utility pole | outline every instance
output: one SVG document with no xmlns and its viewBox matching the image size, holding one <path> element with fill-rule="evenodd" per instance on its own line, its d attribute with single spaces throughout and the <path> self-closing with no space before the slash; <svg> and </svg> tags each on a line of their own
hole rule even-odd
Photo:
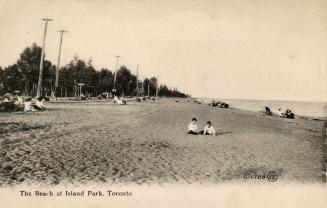
<svg viewBox="0 0 327 208">
<path fill-rule="evenodd" d="M 118 59 L 122 56 L 116 55 L 115 54 L 116 58 L 116 69 L 114 75 L 114 81 L 113 92 L 115 95 L 116 91 L 116 79 L 118 68 Z"/>
<path fill-rule="evenodd" d="M 43 33 L 42 49 L 41 54 L 40 67 L 38 83 L 37 90 L 37 97 L 40 97 L 41 95 L 42 84 L 43 74 L 43 67 L 44 57 L 45 45 L 46 34 L 48 21 L 52 21 L 52 19 L 46 18 L 41 20 L 45 21 L 44 34 Z"/>
<path fill-rule="evenodd" d="M 56 101 L 57 99 L 57 92 L 59 77 L 59 69 L 60 65 L 61 49 L 62 45 L 63 33 L 65 32 L 69 32 L 67 31 L 66 31 L 62 29 L 63 30 L 57 31 L 61 33 L 60 38 L 59 50 L 57 62 L 56 74 L 55 85 L 55 91 Z"/>
<path fill-rule="evenodd" d="M 139 91 L 138 78 L 138 70 L 139 66 L 137 63 L 137 70 L 136 83 L 136 92 L 137 100 L 139 97 Z"/>
</svg>

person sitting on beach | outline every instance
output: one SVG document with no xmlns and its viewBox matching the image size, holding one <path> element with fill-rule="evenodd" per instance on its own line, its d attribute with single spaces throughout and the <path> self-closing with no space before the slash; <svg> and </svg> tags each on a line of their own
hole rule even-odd
<svg viewBox="0 0 327 208">
<path fill-rule="evenodd" d="M 115 95 L 114 98 L 114 103 L 116 103 L 120 105 L 126 105 L 126 101 L 125 100 L 121 100 L 118 98 L 119 97 Z"/>
<path fill-rule="evenodd" d="M 1 109 L 2 109 L 6 112 L 12 112 L 17 110 L 16 105 L 13 103 L 15 102 L 14 98 L 11 93 L 7 93 L 3 96 L 5 97 L 2 103 L 1 104 Z"/>
<path fill-rule="evenodd" d="M 24 108 L 24 103 L 23 99 L 20 95 L 20 92 L 19 91 L 15 91 L 14 94 L 13 101 L 14 99 L 14 104 L 16 108 L 17 111 L 22 111 Z"/>
<path fill-rule="evenodd" d="M 40 111 L 46 110 L 46 108 L 44 104 L 43 105 L 44 97 L 38 97 L 36 101 L 35 105 L 31 105 L 37 110 L 41 110 Z"/>
<path fill-rule="evenodd" d="M 268 115 L 272 115 L 271 109 L 270 108 L 266 106 L 265 109 L 265 114 Z"/>
<path fill-rule="evenodd" d="M 9 100 L 9 95 L 7 92 L 4 96 L 4 100 L 0 103 L 0 111 L 6 111 L 8 107 L 10 101 Z"/>
<path fill-rule="evenodd" d="M 114 103 L 121 104 L 122 104 L 121 100 L 118 98 L 119 97 L 115 95 L 114 98 Z"/>
<path fill-rule="evenodd" d="M 7 94 L 4 96 L 4 100 L 1 102 L 5 103 L 9 103 L 10 102 L 9 98 L 10 99 L 8 95 Z"/>
<path fill-rule="evenodd" d="M 4 96 L 4 100 L 2 101 L 6 103 L 13 102 L 14 102 L 13 96 L 9 93 L 6 93 Z"/>
<path fill-rule="evenodd" d="M 279 108 L 277 112 L 278 116 L 280 117 L 284 117 L 284 115 L 281 108 Z"/>
<path fill-rule="evenodd" d="M 25 102 L 24 103 L 24 112 L 26 112 L 35 111 L 34 107 L 32 105 L 31 99 L 32 100 L 31 98 L 26 98 Z"/>
<path fill-rule="evenodd" d="M 200 132 L 204 134 L 202 135 L 216 135 L 216 132 L 212 125 L 210 121 L 207 121 L 207 124 L 204 129 L 203 132 Z"/>
<path fill-rule="evenodd" d="M 289 109 L 287 109 L 284 114 L 284 117 L 287 118 L 294 119 L 294 113 Z"/>
<path fill-rule="evenodd" d="M 197 123 L 197 119 L 196 118 L 192 118 L 192 120 L 190 124 L 188 126 L 188 134 L 190 134 L 197 135 L 198 133 L 198 128 L 196 124 Z"/>
</svg>

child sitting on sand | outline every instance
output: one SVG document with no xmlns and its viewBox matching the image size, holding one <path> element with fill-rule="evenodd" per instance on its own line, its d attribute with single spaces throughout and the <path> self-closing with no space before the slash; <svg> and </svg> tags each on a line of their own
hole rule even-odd
<svg viewBox="0 0 327 208">
<path fill-rule="evenodd" d="M 204 134 L 202 135 L 216 135 L 216 132 L 212 125 L 210 121 L 207 121 L 207 124 L 204 129 L 203 132 L 200 132 Z"/>
<path fill-rule="evenodd" d="M 197 123 L 197 119 L 196 118 L 192 118 L 192 120 L 190 124 L 188 126 L 188 134 L 190 134 L 197 135 L 198 133 L 198 128 L 196 124 Z"/>
</svg>

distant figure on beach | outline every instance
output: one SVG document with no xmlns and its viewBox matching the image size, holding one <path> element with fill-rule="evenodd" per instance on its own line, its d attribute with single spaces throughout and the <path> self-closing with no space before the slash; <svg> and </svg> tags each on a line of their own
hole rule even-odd
<svg viewBox="0 0 327 208">
<path fill-rule="evenodd" d="M 15 91 L 13 94 L 13 99 L 16 110 L 17 111 L 22 111 L 24 108 L 24 102 L 21 96 L 20 95 L 20 91 Z"/>
<path fill-rule="evenodd" d="M 289 109 L 287 109 L 284 114 L 284 117 L 287 118 L 294 119 L 294 117 L 295 117 L 293 112 Z"/>
<path fill-rule="evenodd" d="M 212 100 L 210 104 L 209 102 L 209 106 L 223 108 L 229 108 L 229 104 L 225 103 L 226 102 L 217 101 L 217 102 L 214 100 Z"/>
<path fill-rule="evenodd" d="M 115 95 L 114 98 L 114 103 L 116 103 L 120 105 L 126 105 L 126 101 L 122 100 L 119 99 L 118 96 Z"/>
<path fill-rule="evenodd" d="M 8 93 L 7 92 L 4 96 L 4 98 L 3 103 L 7 103 L 10 102 L 10 94 Z"/>
<path fill-rule="evenodd" d="M 279 108 L 277 112 L 278 116 L 280 117 L 284 117 L 284 115 L 281 108 Z"/>
<path fill-rule="evenodd" d="M 32 105 L 32 101 L 31 103 L 32 98 L 26 98 L 25 102 L 24 103 L 24 112 L 26 112 L 35 111 L 34 107 Z"/>
<path fill-rule="evenodd" d="M 11 93 L 7 93 L 4 95 L 4 99 L 3 101 L 0 105 L 0 110 L 2 111 L 9 112 L 13 112 L 17 110 L 16 106 L 14 102 L 15 102 L 14 98 Z"/>
<path fill-rule="evenodd" d="M 36 101 L 35 105 L 31 105 L 37 110 L 41 110 L 40 111 L 46 110 L 46 108 L 43 102 L 44 102 L 44 97 L 40 96 L 42 97 L 38 97 L 36 100 Z"/>
<path fill-rule="evenodd" d="M 212 125 L 211 121 L 207 121 L 207 124 L 204 129 L 203 132 L 200 132 L 204 134 L 202 135 L 216 135 L 216 132 Z"/>
<path fill-rule="evenodd" d="M 190 124 L 188 126 L 188 134 L 190 134 L 197 135 L 198 133 L 198 128 L 196 124 L 197 123 L 197 119 L 196 118 L 192 118 L 192 120 Z"/>
<path fill-rule="evenodd" d="M 268 115 L 272 115 L 272 112 L 270 108 L 266 106 L 265 109 L 265 114 Z"/>
</svg>

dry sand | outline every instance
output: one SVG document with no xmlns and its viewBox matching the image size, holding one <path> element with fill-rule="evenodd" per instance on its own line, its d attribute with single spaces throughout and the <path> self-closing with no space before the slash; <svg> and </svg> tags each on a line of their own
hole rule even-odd
<svg viewBox="0 0 327 208">
<path fill-rule="evenodd" d="M 256 180 L 245 180 L 243 177 L 245 173 L 265 174 L 269 171 L 276 171 L 278 175 L 278 182 L 322 183 L 326 180 L 326 162 L 325 143 L 323 135 L 323 121 L 298 118 L 291 120 L 268 116 L 261 113 L 251 112 L 234 109 L 222 109 L 190 103 L 183 99 L 178 103 L 168 99 L 162 99 L 157 102 L 151 101 L 136 103 L 131 102 L 125 106 L 119 106 L 106 101 L 97 102 L 93 101 L 70 103 L 48 103 L 49 110 L 42 112 L 20 113 L 0 113 L 0 186 L 20 184 L 52 184 L 109 183 L 155 184 L 174 183 L 194 183 L 247 182 Z M 211 120 L 215 128 L 219 132 L 219 136 L 195 136 L 186 134 L 187 125 L 192 117 L 198 117 L 198 127 L 203 128 L 207 120 Z"/>
</svg>

